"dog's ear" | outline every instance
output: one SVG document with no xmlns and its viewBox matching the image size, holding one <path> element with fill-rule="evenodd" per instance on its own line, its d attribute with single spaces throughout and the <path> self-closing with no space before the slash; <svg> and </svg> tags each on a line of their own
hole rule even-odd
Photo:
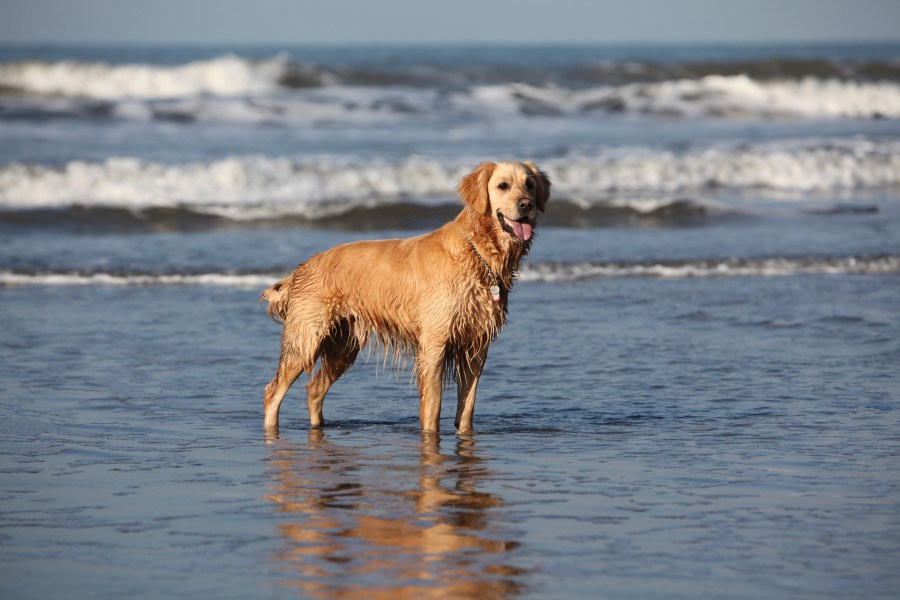
<svg viewBox="0 0 900 600">
<path fill-rule="evenodd" d="M 537 190 L 535 200 L 539 211 L 543 213 L 547 202 L 550 196 L 551 182 L 546 172 L 540 170 L 530 161 L 523 162 L 531 171 L 534 176 L 537 183 Z"/>
<path fill-rule="evenodd" d="M 458 187 L 459 194 L 463 202 L 478 214 L 487 214 L 490 208 L 489 204 L 488 185 L 491 176 L 496 165 L 491 162 L 483 162 L 474 170 L 460 181 Z"/>
</svg>

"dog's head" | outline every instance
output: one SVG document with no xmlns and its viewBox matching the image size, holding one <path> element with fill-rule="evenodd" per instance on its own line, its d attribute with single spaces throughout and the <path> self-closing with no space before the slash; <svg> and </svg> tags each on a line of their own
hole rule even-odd
<svg viewBox="0 0 900 600">
<path fill-rule="evenodd" d="M 539 215 L 543 213 L 550 194 L 550 182 L 547 174 L 541 171 L 530 162 L 522 162 L 482 163 L 471 173 L 462 179 L 459 185 L 459 191 L 463 202 L 478 214 L 490 218 L 495 229 L 507 235 L 513 243 L 526 243 L 530 241 Z"/>
</svg>

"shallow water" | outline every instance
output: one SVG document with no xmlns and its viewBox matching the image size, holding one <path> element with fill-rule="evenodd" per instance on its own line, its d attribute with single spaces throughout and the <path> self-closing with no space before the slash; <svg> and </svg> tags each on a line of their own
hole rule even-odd
<svg viewBox="0 0 900 600">
<path fill-rule="evenodd" d="M 4 598 L 686 598 L 896 598 L 900 593 L 900 404 L 900 76 L 897 44 L 860 45 L 496 48 L 0 48 L 0 595 Z M 413 378 L 363 359 L 334 386 L 325 402 L 326 429 L 309 432 L 301 384 L 289 392 L 279 437 L 264 437 L 261 391 L 276 369 L 280 330 L 257 305 L 257 294 L 315 252 L 356 239 L 411 236 L 432 229 L 459 211 L 453 187 L 479 160 L 533 158 L 553 179 L 555 192 L 511 299 L 510 323 L 493 346 L 479 389 L 472 437 L 452 435 L 453 402 L 445 402 L 442 437 L 420 436 Z"/>
<path fill-rule="evenodd" d="M 277 359 L 277 326 L 264 322 L 252 292 L 216 287 L 6 289 L 0 296 L 5 324 L 0 372 L 4 398 L 2 420 L 2 587 L 10 597 L 466 597 L 755 598 L 892 597 L 900 585 L 894 562 L 900 541 L 896 400 L 899 321 L 896 309 L 897 276 L 819 276 L 776 278 L 684 280 L 620 279 L 558 284 L 522 283 L 514 292 L 510 325 L 493 347 L 476 408 L 475 436 L 451 436 L 452 407 L 444 406 L 443 438 L 423 437 L 417 432 L 416 393 L 407 376 L 386 372 L 373 361 L 353 368 L 325 400 L 326 429 L 308 432 L 301 393 L 295 388 L 285 402 L 280 438 L 262 436 L 260 391 Z"/>
</svg>

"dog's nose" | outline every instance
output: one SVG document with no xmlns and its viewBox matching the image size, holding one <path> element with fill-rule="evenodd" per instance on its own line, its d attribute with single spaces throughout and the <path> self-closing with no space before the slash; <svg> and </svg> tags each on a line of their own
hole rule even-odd
<svg viewBox="0 0 900 600">
<path fill-rule="evenodd" d="M 518 207 L 521 211 L 526 212 L 530 212 L 534 207 L 534 202 L 531 198 L 527 197 L 522 197 L 518 202 Z"/>
</svg>

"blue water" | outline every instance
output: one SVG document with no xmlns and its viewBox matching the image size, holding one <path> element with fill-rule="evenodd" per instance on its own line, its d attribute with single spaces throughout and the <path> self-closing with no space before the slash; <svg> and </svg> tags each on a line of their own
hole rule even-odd
<svg viewBox="0 0 900 600">
<path fill-rule="evenodd" d="M 528 48 L 5 48 L 0 55 L 0 595 L 11 598 L 521 597 L 526 598 L 895 598 L 900 592 L 900 444 L 900 129 L 889 102 L 900 93 L 896 46 Z M 280 330 L 257 305 L 258 293 L 312 254 L 349 240 L 412 236 L 429 230 L 456 212 L 453 185 L 481 159 L 532 158 L 550 173 L 556 189 L 511 299 L 509 323 L 493 346 L 479 390 L 472 437 L 452 435 L 453 402 L 444 402 L 441 437 L 419 435 L 417 394 L 410 372 L 387 370 L 377 356 L 361 361 L 334 386 L 325 401 L 326 429 L 309 432 L 301 384 L 288 393 L 277 438 L 262 430 L 262 389 L 277 365 Z M 813 89 L 790 88 L 797 105 L 784 99 L 781 86 L 807 80 Z M 824 93 L 842 110 L 831 113 L 814 101 Z M 14 80 L 29 61 L 39 66 L 23 80 Z"/>
</svg>

